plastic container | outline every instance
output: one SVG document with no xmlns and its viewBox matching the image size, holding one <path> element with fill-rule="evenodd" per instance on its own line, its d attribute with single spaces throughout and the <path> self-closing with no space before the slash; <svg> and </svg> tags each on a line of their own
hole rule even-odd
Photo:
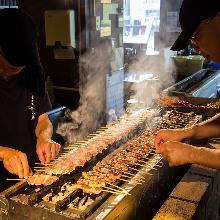
<svg viewBox="0 0 220 220">
<path fill-rule="evenodd" d="M 184 73 L 188 72 L 186 70 L 186 63 L 187 57 L 185 56 L 173 56 L 170 58 L 172 58 L 176 67 L 178 72 L 180 73 Z"/>
<path fill-rule="evenodd" d="M 203 56 L 197 55 L 193 55 L 195 56 L 187 56 L 186 63 L 186 67 L 187 71 L 186 72 L 190 74 L 192 74 L 202 69 L 203 65 L 203 63 L 205 59 Z"/>
</svg>

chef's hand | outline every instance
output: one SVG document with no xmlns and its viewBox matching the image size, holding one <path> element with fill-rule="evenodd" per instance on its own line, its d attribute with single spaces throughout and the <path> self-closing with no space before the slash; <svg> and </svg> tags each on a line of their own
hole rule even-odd
<svg viewBox="0 0 220 220">
<path fill-rule="evenodd" d="M 155 152 L 158 154 L 161 154 L 163 157 L 164 158 L 168 160 L 170 168 L 171 167 L 177 166 L 185 164 L 190 163 L 192 162 L 192 158 L 191 158 L 193 154 L 192 154 L 195 149 L 195 147 L 191 145 L 179 142 L 171 141 L 169 141 L 162 144 L 161 144 L 159 148 L 157 148 Z"/>
<path fill-rule="evenodd" d="M 42 164 L 47 164 L 58 155 L 59 152 L 61 147 L 60 144 L 59 144 L 55 142 L 49 138 L 42 137 L 37 140 L 37 142 L 36 151 L 38 155 L 38 157 Z"/>
<path fill-rule="evenodd" d="M 15 174 L 19 176 L 19 178 L 23 178 L 27 179 L 29 175 L 33 175 L 33 173 L 30 167 L 29 166 L 26 154 L 14 149 L 5 147 L 2 156 L 4 166 L 11 174 Z"/>
<path fill-rule="evenodd" d="M 177 141 L 179 142 L 183 140 L 184 139 L 185 139 L 186 132 L 185 130 L 177 129 L 167 130 L 163 129 L 165 130 L 160 130 L 157 135 L 155 139 L 155 145 L 156 149 L 160 147 L 161 144 L 163 144 L 168 141 Z"/>
</svg>

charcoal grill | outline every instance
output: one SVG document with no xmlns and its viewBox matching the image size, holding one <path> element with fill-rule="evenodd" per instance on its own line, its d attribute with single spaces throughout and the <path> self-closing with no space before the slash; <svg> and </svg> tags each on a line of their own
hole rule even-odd
<svg viewBox="0 0 220 220">
<path fill-rule="evenodd" d="M 141 184 L 135 184 L 131 178 L 124 182 L 119 180 L 115 184 L 123 189 L 128 190 L 131 195 L 121 195 L 104 192 L 97 196 L 92 195 L 92 197 L 82 193 L 80 189 L 73 191 L 57 202 L 43 200 L 43 198 L 49 194 L 58 194 L 62 192 L 62 186 L 68 182 L 75 183 L 80 177 L 82 172 L 91 170 L 94 165 L 115 149 L 126 143 L 127 139 L 123 138 L 121 140 L 109 147 L 101 154 L 87 162 L 84 167 L 78 168 L 68 175 L 64 175 L 56 182 L 49 186 L 32 186 L 27 184 L 27 182 L 19 182 L 10 188 L 0 194 L 0 209 L 1 211 L 0 218 L 5 219 L 13 219 L 20 220 L 31 219 L 35 220 L 42 219 L 59 219 L 63 220 L 68 219 L 149 219 L 153 217 L 168 195 L 184 174 L 188 170 L 189 166 L 187 165 L 174 168 L 170 168 L 166 160 L 150 151 L 147 158 L 151 159 L 152 168 L 141 167 L 137 166 L 135 167 L 138 171 L 134 171 L 133 174 L 142 176 L 145 182 Z M 151 118 L 134 130 L 129 133 L 129 139 L 140 133 L 143 129 L 150 128 L 154 125 L 150 122 L 155 118 Z M 81 207 L 76 208 L 71 205 L 76 198 L 80 198 Z M 192 120 L 186 123 L 193 124 L 201 121 L 201 116 L 195 116 Z M 159 162 L 163 162 L 161 167 L 155 167 Z"/>
</svg>

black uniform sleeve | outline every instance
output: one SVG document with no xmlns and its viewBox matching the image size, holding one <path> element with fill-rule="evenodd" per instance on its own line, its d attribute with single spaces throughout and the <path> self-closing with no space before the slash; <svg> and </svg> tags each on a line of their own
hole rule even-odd
<svg viewBox="0 0 220 220">
<path fill-rule="evenodd" d="M 39 116 L 47 112 L 52 109 L 52 107 L 48 93 L 47 89 L 46 88 L 46 84 L 44 84 L 44 91 L 45 89 L 44 95 L 40 95 L 39 102 Z"/>
</svg>

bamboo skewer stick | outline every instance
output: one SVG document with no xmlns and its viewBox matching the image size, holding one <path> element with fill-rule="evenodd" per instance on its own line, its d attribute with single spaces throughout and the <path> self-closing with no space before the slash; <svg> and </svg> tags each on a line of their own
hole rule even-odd
<svg viewBox="0 0 220 220">
<path fill-rule="evenodd" d="M 161 165 L 153 164 L 154 166 L 159 167 L 163 167 Z M 146 162 L 147 164 L 151 164 L 152 163 Z"/>
<path fill-rule="evenodd" d="M 159 161 L 146 157 L 142 157 L 152 161 L 154 161 L 158 163 L 162 163 L 162 164 L 164 163 Z"/>
<path fill-rule="evenodd" d="M 70 147 L 65 147 L 62 149 L 75 149 L 79 147 L 68 146 Z"/>
<path fill-rule="evenodd" d="M 114 189 L 109 187 L 101 187 L 106 189 L 109 190 L 123 194 L 128 195 L 132 195 L 130 193 L 121 191 L 121 190 Z"/>
<path fill-rule="evenodd" d="M 128 172 L 124 172 L 125 174 L 129 174 L 133 176 L 139 177 L 140 178 L 145 179 L 145 178 L 139 175 L 133 174 Z"/>
<path fill-rule="evenodd" d="M 112 186 L 122 190 L 123 191 L 129 192 L 127 190 L 123 189 L 123 188 L 108 182 L 106 183 Z"/>
<path fill-rule="evenodd" d="M 46 170 L 42 170 L 34 169 L 34 171 L 39 172 L 44 172 Z"/>
<path fill-rule="evenodd" d="M 141 186 L 142 183 L 131 180 L 126 180 L 121 178 L 117 178 L 120 180 L 131 183 L 131 181 L 132 181 L 137 184 L 140 184 Z"/>
<path fill-rule="evenodd" d="M 27 179 L 6 179 L 9 181 L 27 181 Z"/>
<path fill-rule="evenodd" d="M 137 163 L 134 164 L 136 165 L 148 168 L 152 169 L 157 170 L 156 168 L 149 166 L 147 166 Z"/>
<path fill-rule="evenodd" d="M 152 163 L 144 161 L 140 160 L 138 160 L 138 162 L 142 162 L 148 164 L 150 164 Z M 152 165 L 160 167 L 163 167 L 159 165 L 154 165 L 153 163 Z"/>
<path fill-rule="evenodd" d="M 128 176 L 124 175 L 120 175 L 123 177 L 130 178 L 128 179 L 134 180 L 139 182 L 143 182 L 144 184 L 145 181 L 140 179 L 132 178 Z"/>
<path fill-rule="evenodd" d="M 107 130 L 97 130 L 97 132 L 96 130 L 94 134 L 95 134 L 98 135 L 96 134 L 101 134 L 105 132 Z"/>
<path fill-rule="evenodd" d="M 143 181 L 144 183 L 144 181 L 139 179 L 133 178 L 129 176 L 123 174 L 120 176 L 124 177 L 134 180 L 139 181 Z"/>
<path fill-rule="evenodd" d="M 75 144 L 71 144 L 68 146 L 75 146 L 77 147 L 83 144 L 73 143 Z"/>
<path fill-rule="evenodd" d="M 32 167 L 35 169 L 42 169 L 42 170 L 47 168 L 45 167 Z"/>
<path fill-rule="evenodd" d="M 125 194 L 113 191 L 107 190 L 102 189 L 102 191 L 111 193 L 121 195 L 127 195 Z"/>
<path fill-rule="evenodd" d="M 130 167 L 129 168 L 134 170 L 140 172 L 151 175 L 154 175 L 147 172 L 140 170 Z"/>
<path fill-rule="evenodd" d="M 51 164 L 47 164 L 35 163 L 36 165 L 49 166 Z"/>
</svg>

